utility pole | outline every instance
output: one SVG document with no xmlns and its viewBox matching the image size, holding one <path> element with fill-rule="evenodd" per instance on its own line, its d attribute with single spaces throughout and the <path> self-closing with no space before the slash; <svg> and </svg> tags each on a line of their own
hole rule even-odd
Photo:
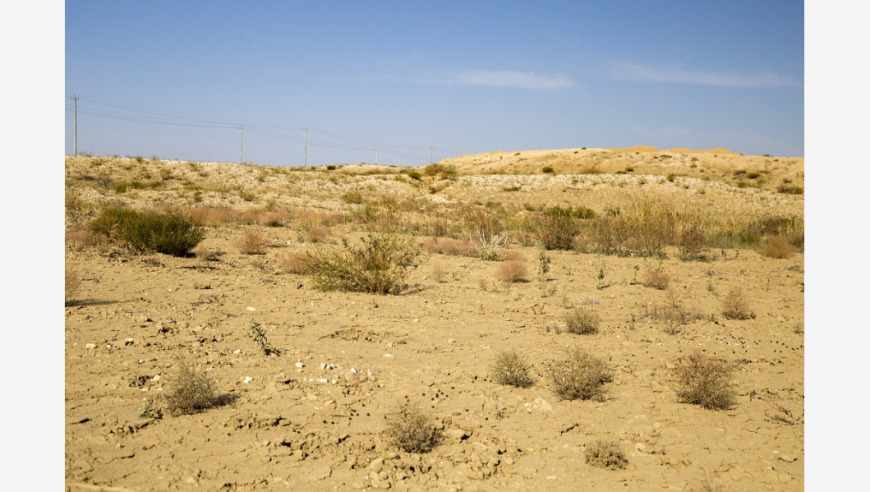
<svg viewBox="0 0 870 492">
<path fill-rule="evenodd" d="M 308 130 L 306 126 L 304 129 L 304 166 L 307 167 L 307 136 Z"/>
<path fill-rule="evenodd" d="M 74 156 L 77 156 L 77 102 L 79 96 L 75 95 L 70 98 L 74 101 Z"/>
<path fill-rule="evenodd" d="M 375 150 L 375 165 L 378 165 L 378 149 L 377 147 L 373 150 Z"/>
<path fill-rule="evenodd" d="M 430 149 L 430 165 L 433 164 L 433 147 L 430 146 L 429 151 Z"/>
<path fill-rule="evenodd" d="M 243 147 L 242 146 L 242 135 L 243 127 L 240 123 L 239 127 L 239 144 L 240 148 L 239 155 L 239 164 L 242 164 L 243 160 L 243 156 L 242 151 Z"/>
</svg>

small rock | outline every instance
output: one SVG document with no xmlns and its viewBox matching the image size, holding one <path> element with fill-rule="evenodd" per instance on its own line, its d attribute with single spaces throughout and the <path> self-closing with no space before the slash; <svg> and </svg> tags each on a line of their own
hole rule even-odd
<svg viewBox="0 0 870 492">
<path fill-rule="evenodd" d="M 383 357 L 388 358 L 393 358 L 393 355 L 388 353 L 383 355 L 385 356 Z"/>
<path fill-rule="evenodd" d="M 253 307 L 250 307 L 250 306 L 246 308 L 248 312 L 249 311 L 255 311 L 257 310 Z"/>
<path fill-rule="evenodd" d="M 93 349 L 97 346 L 93 343 L 88 343 L 86 344 L 85 345 L 85 349 L 91 350 L 89 349 Z"/>
<path fill-rule="evenodd" d="M 304 366 L 304 365 L 301 361 L 297 361 L 295 364 L 296 367 L 299 368 L 303 368 Z"/>
<path fill-rule="evenodd" d="M 243 384 L 247 384 L 253 380 L 253 378 L 249 376 L 247 376 L 242 380 Z"/>
</svg>

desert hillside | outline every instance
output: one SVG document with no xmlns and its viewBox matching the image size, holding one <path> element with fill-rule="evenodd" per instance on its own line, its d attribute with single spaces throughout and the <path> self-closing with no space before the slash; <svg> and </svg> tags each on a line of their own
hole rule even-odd
<svg viewBox="0 0 870 492">
<path fill-rule="evenodd" d="M 428 490 L 650 490 L 804 490 L 803 158 L 742 155 L 724 150 L 635 149 L 522 150 L 457 157 L 422 168 L 358 165 L 293 168 L 109 156 L 66 157 L 65 460 L 67 490 Z"/>
</svg>

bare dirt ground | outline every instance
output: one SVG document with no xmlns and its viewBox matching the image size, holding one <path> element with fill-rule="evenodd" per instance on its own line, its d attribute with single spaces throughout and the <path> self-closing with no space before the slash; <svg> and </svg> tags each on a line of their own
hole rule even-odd
<svg viewBox="0 0 870 492">
<path fill-rule="evenodd" d="M 507 250 L 525 259 L 531 272 L 528 282 L 504 283 L 497 276 L 502 262 L 428 252 L 407 279 L 408 288 L 398 295 L 318 291 L 310 277 L 283 269 L 288 255 L 337 247 L 343 238 L 355 242 L 375 225 L 410 224 L 419 243 L 451 228 L 462 209 L 509 210 L 513 217 L 540 206 L 584 205 L 601 214 L 645 200 L 657 200 L 723 217 L 803 216 L 803 195 L 778 190 L 782 186 L 803 186 L 803 159 L 742 156 L 723 150 L 701 152 L 639 148 L 494 153 L 441 162 L 458 170 L 455 176 L 411 176 L 414 170 L 360 165 L 298 170 L 242 165 L 103 157 L 67 157 L 67 266 L 82 282 L 65 307 L 66 490 L 347 490 L 351 489 L 514 490 L 804 490 L 804 336 L 803 253 L 772 259 L 755 248 L 714 248 L 706 261 L 683 261 L 672 247 L 662 259 L 550 250 L 550 271 L 541 277 L 535 273 L 541 249 L 530 237 L 513 232 Z M 208 223 L 202 247 L 212 255 L 184 257 L 132 252 L 119 245 L 91 244 L 76 236 L 101 207 L 112 204 L 143 208 L 223 211 Z M 737 403 L 727 410 L 710 410 L 679 400 L 675 371 L 695 348 L 733 363 Z M 554 393 L 551 372 L 572 346 L 604 358 L 614 372 L 603 401 L 562 400 Z M 214 379 L 225 404 L 191 415 L 154 415 L 181 362 L 202 369 Z M 391 413 L 405 399 L 419 404 L 441 428 L 444 440 L 429 453 L 407 453 L 393 446 L 383 434 Z M 516 349 L 530 365 L 534 385 L 524 389 L 497 384 L 491 372 L 496 353 Z M 616 441 L 628 461 L 624 469 L 602 469 L 586 462 L 586 449 L 596 440 Z M 565 314 L 580 306 L 601 317 L 599 333 L 582 336 L 565 332 Z M 722 315 L 723 298 L 736 286 L 745 292 L 755 318 L 734 321 Z M 249 229 L 267 238 L 263 254 L 243 254 L 237 240 Z M 693 316 L 677 324 L 648 315 L 655 309 L 678 305 Z M 259 323 L 278 354 L 265 355 L 250 337 L 251 322 Z M 645 275 L 654 269 L 670 278 L 664 291 L 644 284 Z M 286 219 L 266 226 L 267 213 Z"/>
</svg>

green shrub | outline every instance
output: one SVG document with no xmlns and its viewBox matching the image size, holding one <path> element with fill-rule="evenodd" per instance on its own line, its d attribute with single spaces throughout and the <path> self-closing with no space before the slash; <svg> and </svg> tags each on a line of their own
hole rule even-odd
<svg viewBox="0 0 870 492">
<path fill-rule="evenodd" d="M 102 234 L 114 239 L 120 239 L 139 249 L 154 251 L 175 256 L 187 256 L 193 248 L 203 240 L 205 235 L 203 229 L 188 217 L 175 213 L 169 213 L 161 214 L 150 211 L 141 212 L 129 209 L 114 207 L 109 207 L 102 210 L 98 217 L 91 224 L 91 229 L 95 232 Z"/>
<path fill-rule="evenodd" d="M 316 288 L 327 291 L 334 290 L 375 293 L 380 294 L 399 294 L 406 286 L 405 281 L 410 269 L 419 266 L 419 258 L 422 249 L 420 245 L 391 234 L 369 234 L 358 248 L 353 247 L 344 239 L 342 248 L 307 255 L 303 260 L 306 272 L 313 277 Z"/>
<path fill-rule="evenodd" d="M 551 166 L 545 166 L 542 168 L 542 172 L 546 174 L 553 174 L 555 171 L 553 167 Z"/>
<path fill-rule="evenodd" d="M 552 375 L 556 394 L 565 400 L 573 400 L 577 399 L 588 400 L 592 399 L 603 400 L 605 393 L 602 385 L 612 381 L 612 373 L 603 360 L 593 356 L 577 348 L 567 349 L 566 358 L 553 368 Z"/>
<path fill-rule="evenodd" d="M 508 385 L 523 388 L 532 386 L 533 382 L 529 374 L 529 367 L 518 352 L 513 351 L 504 351 L 497 353 L 493 368 L 492 367 L 493 376 L 497 383 L 504 385 Z"/>
</svg>

